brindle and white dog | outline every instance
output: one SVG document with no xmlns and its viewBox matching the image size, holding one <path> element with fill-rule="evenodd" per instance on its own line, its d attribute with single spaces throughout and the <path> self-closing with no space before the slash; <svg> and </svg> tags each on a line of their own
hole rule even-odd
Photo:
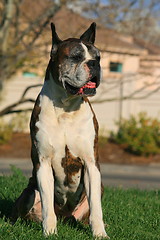
<svg viewBox="0 0 160 240">
<path fill-rule="evenodd" d="M 14 207 L 12 216 L 14 221 L 20 216 L 26 219 L 31 219 L 37 221 L 42 221 L 44 234 L 46 235 L 57 233 L 57 217 L 73 217 L 77 220 L 85 220 L 89 218 L 89 224 L 91 225 L 93 236 L 108 238 L 104 226 L 102 214 L 101 201 L 102 189 L 100 172 L 98 162 L 98 151 L 97 147 L 98 135 L 98 126 L 96 118 L 87 97 L 95 95 L 96 89 L 99 85 L 100 81 L 100 56 L 99 51 L 94 45 L 96 24 L 92 23 L 85 33 L 78 39 L 74 38 L 70 38 L 64 41 L 60 40 L 55 30 L 54 23 L 51 24 L 52 34 L 52 42 L 51 57 L 46 72 L 45 82 L 41 91 L 37 99 L 32 113 L 30 125 L 31 138 L 32 142 L 31 156 L 33 164 L 33 172 L 28 185 L 16 202 Z"/>
</svg>

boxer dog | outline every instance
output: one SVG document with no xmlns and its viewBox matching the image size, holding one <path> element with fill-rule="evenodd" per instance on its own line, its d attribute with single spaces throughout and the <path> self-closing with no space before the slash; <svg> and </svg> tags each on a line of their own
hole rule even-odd
<svg viewBox="0 0 160 240">
<path fill-rule="evenodd" d="M 16 201 L 13 211 L 12 217 L 14 222 L 19 217 L 36 221 L 42 221 L 44 235 L 57 234 L 57 217 L 62 217 L 73 218 L 80 221 L 88 219 L 94 236 L 100 238 L 108 238 L 105 231 L 102 213 L 101 200 L 102 191 L 100 171 L 98 161 L 98 148 L 97 144 L 98 138 L 98 125 L 95 115 L 87 97 L 95 95 L 96 89 L 99 85 L 100 81 L 100 55 L 99 51 L 94 45 L 96 24 L 92 23 L 90 27 L 85 31 L 79 39 L 75 38 L 70 38 L 63 41 L 59 38 L 55 30 L 55 26 L 51 22 L 52 36 L 52 47 L 43 87 L 36 101 L 32 114 L 30 124 L 31 142 L 32 140 L 31 156 L 33 164 L 33 171 L 27 187 Z"/>
</svg>

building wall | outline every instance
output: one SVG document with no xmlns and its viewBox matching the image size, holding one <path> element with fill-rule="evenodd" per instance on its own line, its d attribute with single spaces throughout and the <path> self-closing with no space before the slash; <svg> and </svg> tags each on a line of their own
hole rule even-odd
<svg viewBox="0 0 160 240">
<path fill-rule="evenodd" d="M 110 62 L 117 62 L 122 63 L 122 70 L 123 74 L 136 73 L 138 72 L 139 68 L 139 62 L 140 60 L 138 55 L 122 54 L 118 53 L 114 53 L 102 52 L 101 55 L 101 65 L 103 69 L 103 78 L 106 79 L 110 77 L 117 78 L 121 77 L 120 76 L 120 73 L 110 72 Z"/>
<path fill-rule="evenodd" d="M 22 94 L 27 87 L 31 85 L 34 85 L 43 83 L 43 79 L 38 77 L 25 77 L 21 75 L 17 75 L 5 83 L 3 93 L 2 91 L 2 95 L 0 103 L 0 110 L 1 110 L 10 105 L 18 101 L 22 95 Z M 29 98 L 36 99 L 37 96 L 41 88 L 42 87 L 36 87 L 38 88 L 33 88 L 29 90 L 25 97 L 25 98 Z M 27 102 L 29 103 L 22 104 L 15 108 L 16 109 L 32 109 L 33 107 L 33 103 Z M 29 132 L 29 121 L 31 113 L 31 111 L 27 112 L 26 111 L 26 115 L 28 116 L 28 122 L 25 131 Z M 11 121 L 13 116 L 16 114 L 8 114 L 10 115 L 5 115 L 4 118 L 7 121 Z"/>
<path fill-rule="evenodd" d="M 100 87 L 98 97 L 92 100 L 96 102 L 100 99 L 103 99 L 102 95 L 104 95 L 104 99 L 108 99 L 108 101 L 101 103 L 94 103 L 93 106 L 97 115 L 99 122 L 101 128 L 107 131 L 117 129 L 116 123 L 122 118 L 128 118 L 132 115 L 136 115 L 140 112 L 145 112 L 151 117 L 160 119 L 160 108 L 159 104 L 160 98 L 160 90 L 149 96 L 149 97 L 144 98 L 149 94 L 156 89 L 157 85 L 152 83 L 160 79 L 160 61 L 156 59 L 145 59 L 144 56 L 142 61 L 139 56 L 135 55 L 123 54 L 114 54 L 103 52 L 102 57 L 101 63 L 103 70 L 103 81 Z M 121 62 L 123 65 L 122 73 L 113 73 L 109 71 L 109 61 Z M 120 98 L 125 96 L 132 96 L 138 99 L 129 99 L 121 101 Z M 144 64 L 148 70 L 147 74 L 141 70 Z M 140 89 L 142 90 L 137 93 L 138 94 L 132 95 L 135 92 Z M 117 80 L 116 88 L 112 87 Z M 115 98 L 118 100 L 109 101 Z M 106 93 L 104 90 L 106 87 Z M 122 81 L 122 84 L 119 82 Z M 152 69 L 152 71 L 149 70 Z"/>
<path fill-rule="evenodd" d="M 119 98 L 123 96 L 127 96 L 139 88 L 143 86 L 146 81 L 148 82 L 154 79 L 154 75 L 146 76 L 142 76 L 138 73 L 140 65 L 139 58 L 135 55 L 119 54 L 102 52 L 101 57 L 101 63 L 103 70 L 103 81 L 98 89 L 96 98 L 90 98 L 91 101 L 99 100 L 99 98 L 103 97 L 109 100 L 100 104 L 95 102 L 93 105 L 99 122 L 100 128 L 104 131 L 116 130 L 115 122 L 119 121 L 120 117 L 129 118 L 130 115 L 133 114 L 137 115 L 138 113 L 143 111 L 147 112 L 149 116 L 154 117 L 158 117 L 160 120 L 160 109 L 159 105 L 160 99 L 160 92 L 158 92 L 148 98 L 139 100 L 126 100 L 122 101 L 118 99 L 113 101 L 109 101 L 114 98 Z M 27 86 L 35 84 L 43 83 L 43 79 L 36 77 L 25 77 L 20 75 L 15 77 L 6 83 L 3 93 L 3 98 L 0 105 L 0 110 L 9 105 L 12 104 L 19 99 L 22 93 Z M 114 73 L 109 71 L 109 65 L 110 61 L 119 61 L 123 63 L 123 73 Z M 26 97 L 36 98 L 40 90 L 40 87 L 30 90 Z M 150 87 L 141 92 L 140 92 L 138 96 L 142 96 L 143 94 L 147 94 L 154 89 Z M 32 108 L 33 104 L 29 103 L 20 107 Z M 120 84 L 119 80 L 124 78 L 128 81 L 124 84 Z M 115 88 L 108 90 L 116 83 Z M 103 90 L 105 93 L 101 94 Z M 104 90 L 106 87 L 106 93 Z"/>
<path fill-rule="evenodd" d="M 43 83 L 43 79 L 39 77 L 25 77 L 20 74 L 5 82 L 4 89 L 2 93 L 2 99 L 1 103 L 0 108 L 1 109 L 19 100 L 23 92 L 28 86 L 33 85 L 39 84 Z M 40 87 L 38 88 L 34 88 L 28 91 L 26 98 L 36 98 L 37 94 L 37 92 L 40 88 Z M 28 103 L 24 104 L 24 107 L 28 107 L 32 106 L 32 103 Z"/>
<path fill-rule="evenodd" d="M 120 101 L 121 100 L 111 101 L 107 101 L 100 104 L 96 103 L 93 103 L 93 107 L 96 113 L 99 122 L 100 128 L 101 129 L 102 129 L 107 133 L 112 130 L 115 131 L 117 128 L 116 122 L 117 122 L 122 118 L 128 119 L 131 115 L 138 115 L 138 113 L 142 112 L 146 112 L 150 117 L 159 119 L 160 121 L 160 104 L 159 106 L 160 98 L 160 89 L 158 92 L 154 94 L 147 98 L 134 100 L 132 99 Z M 110 92 L 107 97 L 109 98 L 113 98 L 113 96 L 118 97 L 119 93 L 118 88 L 117 91 L 117 95 L 116 92 L 110 91 Z M 136 97 L 148 94 L 147 90 L 146 92 L 142 92 Z M 126 94 L 125 90 L 123 93 Z M 103 88 L 103 83 L 101 87 Z"/>
</svg>

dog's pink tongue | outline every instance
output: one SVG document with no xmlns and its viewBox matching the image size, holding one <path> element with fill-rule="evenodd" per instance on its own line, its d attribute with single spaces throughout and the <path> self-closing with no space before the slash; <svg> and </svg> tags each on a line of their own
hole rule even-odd
<svg viewBox="0 0 160 240">
<path fill-rule="evenodd" d="M 87 82 L 84 86 L 80 88 L 78 92 L 79 94 L 83 93 L 83 89 L 86 88 L 96 88 L 96 83 L 94 82 L 88 81 L 90 82 Z"/>
<path fill-rule="evenodd" d="M 96 87 L 96 83 L 94 82 L 89 81 L 86 85 L 83 86 L 83 88 L 95 88 Z"/>
</svg>

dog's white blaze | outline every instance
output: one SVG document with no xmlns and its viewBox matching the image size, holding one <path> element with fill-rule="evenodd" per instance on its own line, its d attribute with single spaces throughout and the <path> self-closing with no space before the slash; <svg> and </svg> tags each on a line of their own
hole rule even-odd
<svg viewBox="0 0 160 240">
<path fill-rule="evenodd" d="M 92 58 L 92 57 L 89 52 L 86 46 L 82 43 L 81 44 L 85 52 L 85 60 L 91 60 Z"/>
</svg>

